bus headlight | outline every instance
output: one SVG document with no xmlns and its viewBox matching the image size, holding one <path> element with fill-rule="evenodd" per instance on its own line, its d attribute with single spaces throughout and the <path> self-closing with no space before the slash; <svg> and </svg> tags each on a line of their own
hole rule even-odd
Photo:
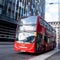
<svg viewBox="0 0 60 60">
<path fill-rule="evenodd" d="M 37 36 L 37 32 L 34 32 L 34 36 Z"/>
</svg>

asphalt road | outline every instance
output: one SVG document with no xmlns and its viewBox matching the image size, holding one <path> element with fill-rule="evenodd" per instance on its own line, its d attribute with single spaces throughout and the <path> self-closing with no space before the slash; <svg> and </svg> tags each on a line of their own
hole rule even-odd
<svg viewBox="0 0 60 60">
<path fill-rule="evenodd" d="M 13 45 L 0 45 L 0 60 L 26 60 L 36 56 L 37 55 L 33 55 L 28 53 L 18 53 L 13 50 Z"/>
<path fill-rule="evenodd" d="M 14 51 L 13 46 L 14 45 L 8 45 L 4 44 L 6 45 L 0 45 L 0 60 L 27 60 L 34 57 L 39 56 L 35 54 L 25 53 L 18 53 Z M 60 60 L 60 50 L 59 52 L 46 59 L 47 60 Z M 40 55 L 40 54 L 39 53 L 39 55 Z M 47 55 L 47 54 L 46 53 L 46 55 Z M 41 60 L 42 60 L 42 59 L 41 58 Z"/>
<path fill-rule="evenodd" d="M 45 60 L 60 60 L 60 51 L 56 53 L 50 57 Z"/>
</svg>

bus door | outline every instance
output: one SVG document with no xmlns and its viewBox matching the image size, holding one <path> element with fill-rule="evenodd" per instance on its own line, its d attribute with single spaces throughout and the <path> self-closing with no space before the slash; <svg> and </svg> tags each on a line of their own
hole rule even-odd
<svg viewBox="0 0 60 60">
<path fill-rule="evenodd" d="M 46 34 L 44 37 L 44 49 L 45 51 L 49 50 L 49 38 Z"/>
<path fill-rule="evenodd" d="M 37 35 L 36 44 L 36 52 L 40 52 L 41 43 L 42 37 L 42 35 L 40 34 Z"/>
</svg>

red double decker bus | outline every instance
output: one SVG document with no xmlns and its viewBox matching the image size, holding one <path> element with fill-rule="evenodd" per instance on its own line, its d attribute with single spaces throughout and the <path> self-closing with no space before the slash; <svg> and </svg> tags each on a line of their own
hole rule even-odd
<svg viewBox="0 0 60 60">
<path fill-rule="evenodd" d="M 51 27 L 53 26 L 51 26 L 43 19 L 39 16 L 32 16 L 25 18 L 21 19 L 18 23 L 17 30 L 16 28 L 17 32 L 16 30 L 16 36 L 14 44 L 14 50 L 20 52 L 26 52 L 35 53 L 39 53 L 53 49 L 56 47 L 56 31 Z"/>
</svg>

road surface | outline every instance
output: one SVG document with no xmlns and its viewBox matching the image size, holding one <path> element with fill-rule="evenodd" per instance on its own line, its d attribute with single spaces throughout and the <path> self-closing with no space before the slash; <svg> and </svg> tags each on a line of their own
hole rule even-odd
<svg viewBox="0 0 60 60">
<path fill-rule="evenodd" d="M 18 53 L 13 50 L 13 45 L 0 45 L 0 60 L 26 60 L 31 58 L 35 56 L 36 55 L 34 55 L 27 53 Z"/>
<path fill-rule="evenodd" d="M 11 44 L 11 45 L 10 44 L 9 45 L 5 44 L 5 45 L 0 45 L 0 60 L 28 60 L 29 59 L 30 60 L 30 58 L 35 58 L 36 57 L 38 60 L 42 60 L 42 57 L 41 56 L 43 56 L 43 59 L 46 56 L 50 55 L 50 53 L 52 53 L 52 51 L 50 51 L 50 53 L 48 52 L 43 54 L 36 55 L 36 54 L 30 54 L 30 53 L 18 53 L 14 51 L 14 49 L 13 49 L 13 45 Z M 47 59 L 46 60 L 60 60 L 60 51 Z M 37 57 L 39 57 L 38 59 Z M 40 58 L 41 57 L 41 58 Z M 39 58 L 40 58 L 40 59 Z M 34 59 L 35 60 L 35 59 Z"/>
</svg>

